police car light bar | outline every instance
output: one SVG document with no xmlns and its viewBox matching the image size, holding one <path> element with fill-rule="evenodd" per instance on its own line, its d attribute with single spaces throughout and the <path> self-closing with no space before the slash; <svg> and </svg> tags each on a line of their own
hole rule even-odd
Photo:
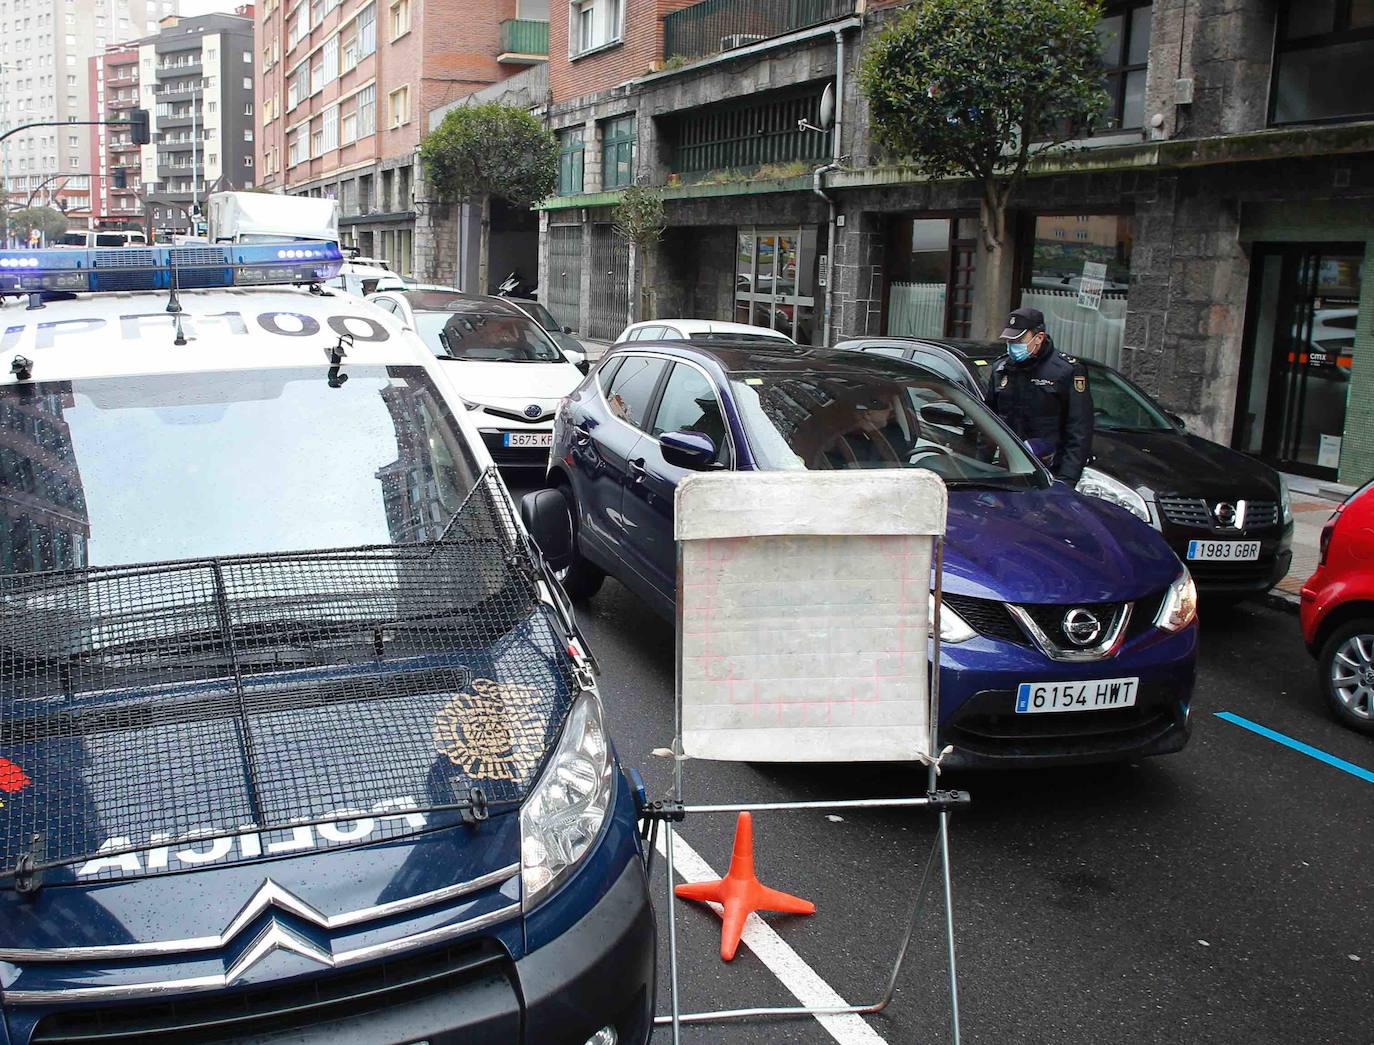
<svg viewBox="0 0 1374 1045">
<path fill-rule="evenodd" d="M 277 243 L 202 245 L 142 248 L 128 247 L 104 249 L 47 249 L 27 251 L 0 251 L 0 295 L 51 291 L 84 292 L 187 289 L 322 282 L 338 275 L 343 261 L 338 244 L 326 241 L 292 241 Z"/>
</svg>

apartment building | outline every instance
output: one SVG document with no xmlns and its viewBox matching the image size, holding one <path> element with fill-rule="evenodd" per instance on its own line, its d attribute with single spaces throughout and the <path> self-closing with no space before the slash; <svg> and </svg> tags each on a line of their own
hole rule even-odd
<svg viewBox="0 0 1374 1045">
<path fill-rule="evenodd" d="M 413 272 L 415 227 L 425 202 L 416 200 L 416 152 L 425 128 L 424 115 L 542 60 L 547 50 L 548 0 L 320 0 L 266 0 L 257 15 L 258 96 L 261 100 L 257 153 L 260 186 L 280 192 L 339 199 L 343 241 L 358 246 L 364 254 L 386 258 L 398 272 Z"/>
<path fill-rule="evenodd" d="M 84 127 L 89 140 L 92 159 L 89 212 L 92 225 L 98 228 L 132 228 L 145 226 L 145 212 L 141 198 L 143 193 L 140 147 L 132 143 L 130 130 L 124 128 Z M 89 110 L 93 118 L 124 119 L 139 103 L 139 44 L 135 43 L 109 45 L 104 52 L 89 58 Z M 115 184 L 117 170 L 125 184 L 122 188 Z"/>
<path fill-rule="evenodd" d="M 228 14 L 165 18 L 156 33 L 137 42 L 136 105 L 150 111 L 151 142 L 138 148 L 135 158 L 124 130 L 96 127 L 96 139 L 109 173 L 111 206 L 120 202 L 124 208 L 106 216 L 127 217 L 130 198 L 145 202 L 155 231 L 165 234 L 189 232 L 197 228 L 196 210 L 203 210 L 206 194 L 217 190 L 252 188 L 256 184 L 253 7 L 247 4 Z M 131 104 L 126 83 L 107 87 L 103 105 L 111 112 Z M 112 187 L 114 167 L 124 167 L 131 187 L 124 196 Z M 115 69 L 126 69 L 121 56 Z"/>
<path fill-rule="evenodd" d="M 41 121 L 65 123 L 90 119 L 93 112 L 90 55 L 103 53 L 107 45 L 135 39 L 155 30 L 158 19 L 178 12 L 180 0 L 0 0 L 0 129 Z M 33 193 L 36 202 L 62 202 L 75 224 L 89 216 L 92 151 L 86 128 L 43 127 L 19 133 L 3 144 L 3 186 L 14 203 L 22 206 Z"/>
<path fill-rule="evenodd" d="M 1035 305 L 1064 349 L 1118 366 L 1184 418 L 1192 430 L 1318 479 L 1360 482 L 1374 474 L 1374 89 L 1363 72 L 1374 58 L 1374 8 L 1362 3 L 1300 0 L 1107 0 L 1099 27 L 1110 107 L 1100 132 L 1036 163 L 1015 204 L 1008 255 L 1010 295 L 999 306 Z M 562 142 L 559 195 L 541 207 L 540 295 L 559 319 L 593 338 L 614 336 L 630 309 L 628 249 L 610 224 L 621 187 L 633 181 L 664 186 L 670 228 L 647 260 L 655 314 L 747 319 L 816 343 L 858 334 L 974 336 L 972 308 L 987 280 L 977 234 L 978 190 L 969 181 L 929 181 L 877 154 L 855 73 L 871 43 L 904 4 L 874 0 L 581 0 L 551 8 L 548 122 Z M 819 127 L 826 90 L 838 101 L 834 127 Z"/>
</svg>

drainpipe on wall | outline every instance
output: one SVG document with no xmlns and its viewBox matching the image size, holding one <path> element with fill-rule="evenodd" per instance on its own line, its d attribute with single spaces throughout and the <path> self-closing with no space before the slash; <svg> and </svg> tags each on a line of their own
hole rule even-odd
<svg viewBox="0 0 1374 1045">
<path fill-rule="evenodd" d="M 843 29 L 836 28 L 834 32 L 836 48 L 835 99 L 835 113 L 832 131 L 832 156 L 829 162 L 816 169 L 813 175 L 813 191 L 828 203 L 828 235 L 826 277 L 822 346 L 829 347 L 832 343 L 832 333 L 834 290 L 835 255 L 837 236 L 837 209 L 834 199 L 825 191 L 824 178 L 829 172 L 840 169 L 842 152 L 843 111 L 845 79 L 845 65 Z"/>
</svg>

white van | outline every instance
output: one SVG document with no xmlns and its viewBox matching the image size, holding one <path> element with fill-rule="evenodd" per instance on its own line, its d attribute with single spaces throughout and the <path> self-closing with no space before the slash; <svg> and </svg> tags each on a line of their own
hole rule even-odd
<svg viewBox="0 0 1374 1045">
<path fill-rule="evenodd" d="M 145 233 L 139 230 L 78 230 L 67 230 L 54 245 L 64 247 L 89 248 L 129 247 L 134 246 L 140 247 L 148 245 Z"/>
</svg>

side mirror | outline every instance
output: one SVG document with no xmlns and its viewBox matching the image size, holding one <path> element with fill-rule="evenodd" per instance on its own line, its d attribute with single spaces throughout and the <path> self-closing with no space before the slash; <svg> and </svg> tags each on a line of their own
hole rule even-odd
<svg viewBox="0 0 1374 1045">
<path fill-rule="evenodd" d="M 697 471 L 707 470 L 713 466 L 716 456 L 716 446 L 711 438 L 703 434 L 691 432 L 667 432 L 659 437 L 660 447 L 664 460 L 668 463 L 681 468 Z"/>
<path fill-rule="evenodd" d="M 590 365 L 585 358 L 574 364 L 576 367 L 584 376 L 588 374 L 590 370 Z"/>
<path fill-rule="evenodd" d="M 566 335 L 572 335 L 573 331 L 570 325 L 564 325 L 562 328 L 562 333 Z"/>
<path fill-rule="evenodd" d="M 1187 430 L 1187 426 L 1183 418 L 1178 414 L 1171 412 L 1166 412 L 1167 417 L 1178 429 L 1185 431 Z"/>
<path fill-rule="evenodd" d="M 566 569 L 573 563 L 573 540 L 572 525 L 567 501 L 559 490 L 543 489 L 527 494 L 522 498 L 520 507 L 522 520 L 527 531 L 535 541 L 549 567 L 556 572 Z"/>
</svg>

